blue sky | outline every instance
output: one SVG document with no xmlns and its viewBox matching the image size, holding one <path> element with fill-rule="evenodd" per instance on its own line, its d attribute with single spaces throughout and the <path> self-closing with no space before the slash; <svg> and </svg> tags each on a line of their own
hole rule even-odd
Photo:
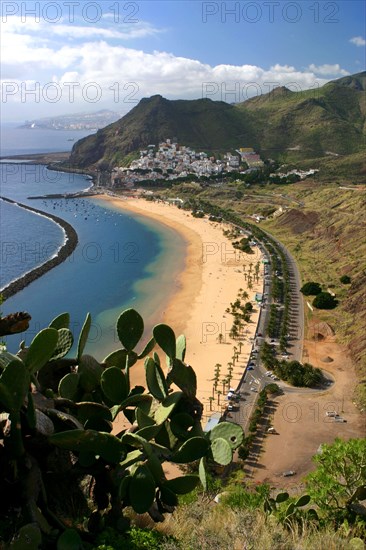
<svg viewBox="0 0 366 550">
<path fill-rule="evenodd" d="M 38 117 L 111 108 L 122 115 L 135 106 L 140 98 L 158 94 L 172 99 L 209 97 L 216 100 L 242 101 L 253 95 L 267 92 L 275 86 L 287 85 L 295 91 L 319 86 L 330 80 L 362 71 L 365 67 L 365 2 L 356 0 L 326 1 L 301 0 L 297 1 L 267 0 L 237 1 L 127 1 L 109 0 L 96 2 L 72 1 L 15 2 L 3 0 L 1 6 L 1 115 L 3 121 L 20 121 Z"/>
</svg>

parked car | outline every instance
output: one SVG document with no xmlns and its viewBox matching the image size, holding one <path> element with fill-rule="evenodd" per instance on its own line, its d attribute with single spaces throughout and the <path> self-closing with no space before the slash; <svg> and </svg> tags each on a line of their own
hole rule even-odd
<svg viewBox="0 0 366 550">
<path fill-rule="evenodd" d="M 287 477 L 295 475 L 296 473 L 295 471 L 289 470 L 290 471 L 286 471 L 283 473 L 283 477 Z"/>
<path fill-rule="evenodd" d="M 246 369 L 249 371 L 254 370 L 254 367 L 252 366 L 250 366 Z"/>
</svg>

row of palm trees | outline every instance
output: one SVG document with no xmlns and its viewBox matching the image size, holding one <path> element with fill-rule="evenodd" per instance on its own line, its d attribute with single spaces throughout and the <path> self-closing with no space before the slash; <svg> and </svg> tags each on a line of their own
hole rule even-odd
<svg viewBox="0 0 366 550">
<path fill-rule="evenodd" d="M 209 397 L 210 407 L 210 411 L 212 411 L 212 406 L 213 402 L 217 399 L 217 405 L 220 405 L 221 396 L 225 394 L 229 389 L 233 378 L 233 374 L 234 368 L 238 361 L 242 350 L 243 342 L 239 341 L 237 346 L 233 345 L 233 354 L 230 361 L 227 364 L 227 372 L 225 376 L 221 376 L 222 365 L 217 362 L 214 368 L 214 374 L 212 392 L 212 396 Z"/>
<path fill-rule="evenodd" d="M 251 319 L 251 315 L 253 308 L 251 302 L 247 301 L 249 298 L 249 294 L 240 287 L 237 299 L 232 303 L 230 303 L 230 308 L 226 308 L 226 312 L 234 316 L 233 324 L 229 333 L 230 338 L 235 340 L 239 338 L 242 333 L 243 328 L 245 323 L 249 323 Z M 246 301 L 243 305 L 242 300 Z"/>
</svg>

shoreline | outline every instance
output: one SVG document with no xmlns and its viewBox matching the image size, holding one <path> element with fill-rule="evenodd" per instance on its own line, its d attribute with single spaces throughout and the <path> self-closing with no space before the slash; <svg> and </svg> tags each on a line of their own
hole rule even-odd
<svg viewBox="0 0 366 550">
<path fill-rule="evenodd" d="M 61 227 L 65 234 L 65 241 L 54 256 L 39 266 L 36 267 L 19 278 L 6 285 L 0 292 L 5 300 L 13 296 L 34 281 L 58 265 L 64 262 L 74 251 L 78 243 L 78 236 L 76 231 L 69 223 L 55 215 L 39 210 L 5 197 L 0 197 L 0 200 L 4 201 L 47 218 L 53 221 L 59 226 Z"/>
<path fill-rule="evenodd" d="M 254 303 L 254 294 L 263 290 L 263 264 L 261 264 L 259 280 L 253 283 L 253 287 L 248 289 L 243 266 L 253 265 L 263 257 L 257 246 L 251 255 L 240 253 L 232 247 L 232 242 L 222 234 L 229 226 L 215 222 L 209 222 L 207 218 L 199 219 L 192 217 L 190 213 L 168 204 L 107 195 L 100 197 L 125 211 L 151 218 L 173 229 L 181 234 L 187 245 L 184 267 L 168 299 L 167 307 L 161 312 L 157 312 L 157 322 L 167 323 L 174 330 L 176 337 L 183 333 L 187 339 L 187 352 L 185 361 L 193 366 L 197 376 L 197 397 L 204 405 L 203 424 L 215 413 L 223 413 L 227 404 L 225 394 L 229 388 L 228 384 L 224 393 L 223 381 L 228 374 L 230 364 L 234 362 L 230 386 L 237 388 L 249 360 L 260 312 L 259 307 L 254 307 L 250 322 L 246 324 L 244 333 L 240 339 L 230 338 L 229 334 L 233 320 L 231 315 L 225 311 L 237 298 L 239 289 L 249 292 L 248 301 Z M 219 384 L 216 393 L 213 389 L 214 370 L 217 363 L 221 365 Z M 240 351 L 238 359 L 233 361 L 234 348 Z M 134 383 L 145 382 L 139 376 L 135 373 Z M 225 340 L 219 344 L 218 334 L 223 334 Z"/>
<path fill-rule="evenodd" d="M 13 163 L 20 164 L 36 164 L 45 165 L 49 163 L 60 162 L 67 161 L 70 157 L 70 152 L 64 152 L 37 153 L 27 154 L 0 156 L 0 162 L 4 164 L 9 164 Z"/>
</svg>

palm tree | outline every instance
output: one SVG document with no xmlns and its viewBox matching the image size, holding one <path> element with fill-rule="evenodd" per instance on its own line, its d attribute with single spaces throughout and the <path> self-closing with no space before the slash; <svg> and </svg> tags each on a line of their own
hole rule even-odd
<svg viewBox="0 0 366 550">
<path fill-rule="evenodd" d="M 224 339 L 224 337 L 222 333 L 220 333 L 217 338 L 217 342 L 218 340 L 219 344 L 223 344 L 222 343 Z"/>
<path fill-rule="evenodd" d="M 243 300 L 247 300 L 249 299 L 249 295 L 245 290 L 242 294 L 242 298 Z"/>
<path fill-rule="evenodd" d="M 228 375 L 223 379 L 222 384 L 223 382 L 223 395 L 225 392 L 226 385 L 228 388 L 230 384 L 230 376 Z"/>
<path fill-rule="evenodd" d="M 234 324 L 231 329 L 229 333 L 230 338 L 235 339 L 239 336 L 237 335 L 239 335 L 237 326 Z"/>
<path fill-rule="evenodd" d="M 210 396 L 208 399 L 209 399 L 210 407 L 210 411 L 212 411 L 212 404 L 214 399 L 215 398 Z"/>
<path fill-rule="evenodd" d="M 219 390 L 218 389 L 217 396 L 218 394 L 218 399 L 217 404 L 220 405 L 220 397 L 222 394 L 223 393 Z"/>
<path fill-rule="evenodd" d="M 217 390 L 217 386 L 219 381 L 220 375 L 220 370 L 222 365 L 221 364 L 217 364 L 215 365 L 214 382 L 214 389 Z"/>
</svg>

